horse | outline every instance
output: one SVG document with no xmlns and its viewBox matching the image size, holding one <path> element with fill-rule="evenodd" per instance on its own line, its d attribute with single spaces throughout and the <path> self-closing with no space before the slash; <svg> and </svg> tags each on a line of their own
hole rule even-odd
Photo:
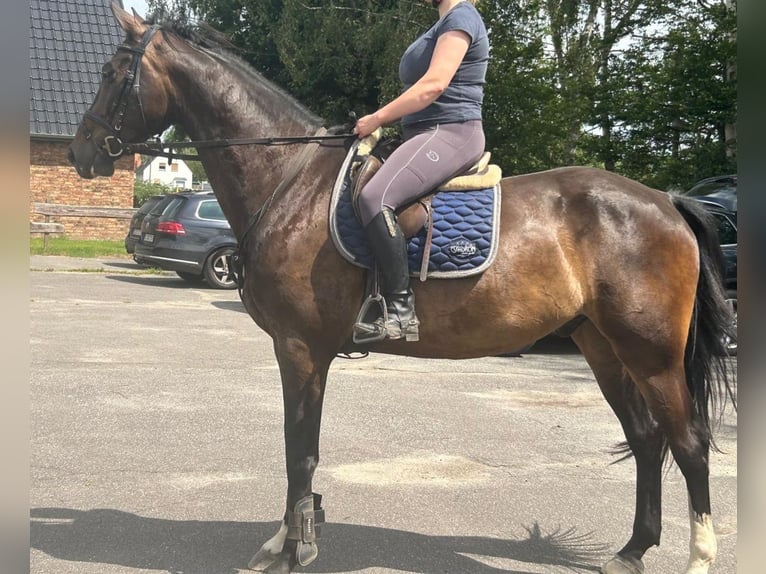
<svg viewBox="0 0 766 574">
<path fill-rule="evenodd" d="M 381 340 L 368 345 L 370 351 L 415 357 L 461 359 L 494 356 L 523 347 L 566 326 L 625 432 L 624 454 L 635 459 L 637 485 L 631 537 L 601 568 L 605 574 L 637 574 L 644 571 L 642 555 L 661 540 L 661 473 L 670 453 L 686 480 L 690 512 L 690 551 L 686 574 L 705 574 L 717 555 L 709 489 L 709 459 L 716 412 L 728 400 L 736 401 L 720 345 L 730 321 L 720 279 L 720 249 L 713 225 L 693 202 L 598 168 L 574 166 L 503 178 L 500 249 L 492 265 L 480 274 L 457 279 L 414 282 L 422 331 L 419 342 Z M 316 526 L 323 518 L 320 496 L 313 493 L 312 479 L 319 460 L 320 423 L 329 366 L 349 340 L 366 288 L 366 271 L 343 260 L 334 246 L 328 232 L 328 195 L 346 154 L 346 148 L 321 141 L 307 153 L 306 146 L 200 146 L 198 152 L 214 192 L 243 250 L 242 302 L 255 323 L 271 336 L 282 383 L 287 487 L 285 511 L 278 532 L 259 549 L 248 566 L 281 574 L 310 563 L 318 553 Z M 70 145 L 69 158 L 81 177 L 112 176 L 114 159 L 126 151 L 126 142 L 142 142 L 176 124 L 194 140 L 231 142 L 256 135 L 313 136 L 323 128 L 322 120 L 223 46 L 210 27 L 146 19 L 112 4 L 112 12 L 127 38 L 102 69 L 102 82 Z"/>
</svg>

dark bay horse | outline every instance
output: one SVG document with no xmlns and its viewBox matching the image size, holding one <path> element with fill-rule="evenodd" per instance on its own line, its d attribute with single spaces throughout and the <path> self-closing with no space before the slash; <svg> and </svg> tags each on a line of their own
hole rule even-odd
<svg viewBox="0 0 766 574">
<path fill-rule="evenodd" d="M 452 359 L 491 356 L 517 349 L 581 317 L 572 335 L 624 430 L 627 448 L 637 464 L 636 508 L 631 538 L 601 570 L 609 574 L 636 574 L 643 571 L 642 557 L 648 548 L 659 544 L 661 525 L 660 493 L 663 463 L 669 451 L 686 479 L 690 505 L 691 543 L 687 574 L 705 574 L 717 554 L 709 492 L 708 458 L 714 409 L 734 391 L 721 370 L 721 338 L 729 323 L 717 265 L 720 252 L 714 230 L 700 210 L 688 202 L 603 170 L 575 166 L 503 179 L 501 249 L 493 265 L 479 276 L 415 283 L 422 334 L 419 343 L 381 342 L 370 347 L 374 352 Z M 365 290 L 365 271 L 346 263 L 333 247 L 328 228 L 328 197 L 347 150 L 335 145 L 318 147 L 303 166 L 294 164 L 302 146 L 235 146 L 200 149 L 199 153 L 215 193 L 239 241 L 248 229 L 243 300 L 254 321 L 272 337 L 282 381 L 288 487 L 282 528 L 257 553 L 250 565 L 271 572 L 290 572 L 297 563 L 308 564 L 317 554 L 314 529 L 321 513 L 312 493 L 312 478 L 319 459 L 319 433 L 326 379 L 330 364 L 348 340 Z M 177 123 L 195 140 L 314 135 L 323 122 L 201 32 L 205 29 L 168 23 L 155 25 L 112 5 L 127 38 L 103 69 L 103 82 L 71 145 L 70 158 L 81 177 L 110 176 L 122 142 L 139 142 Z M 298 171 L 288 185 L 280 184 L 291 171 Z M 265 204 L 254 227 L 251 216 Z"/>
</svg>

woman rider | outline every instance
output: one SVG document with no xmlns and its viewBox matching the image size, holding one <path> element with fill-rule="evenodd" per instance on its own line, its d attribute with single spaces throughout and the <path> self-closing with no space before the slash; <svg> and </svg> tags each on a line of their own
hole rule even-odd
<svg viewBox="0 0 766 574">
<path fill-rule="evenodd" d="M 376 128 L 402 120 L 403 142 L 390 156 L 361 192 L 360 209 L 365 232 L 381 274 L 381 290 L 387 302 L 388 321 L 384 324 L 382 317 L 371 323 L 357 323 L 355 329 L 360 336 L 374 336 L 385 332 L 387 338 L 417 341 L 419 324 L 414 308 L 414 296 L 410 287 L 406 242 L 393 213 L 398 207 L 413 201 L 474 164 L 483 153 L 485 141 L 481 118 L 484 82 L 489 54 L 489 42 L 485 25 L 474 5 L 477 0 L 426 0 L 438 8 L 439 20 L 407 48 L 400 61 L 399 75 L 405 89 L 398 97 L 375 112 L 358 119 L 354 132 L 361 138 L 371 134 Z"/>
</svg>

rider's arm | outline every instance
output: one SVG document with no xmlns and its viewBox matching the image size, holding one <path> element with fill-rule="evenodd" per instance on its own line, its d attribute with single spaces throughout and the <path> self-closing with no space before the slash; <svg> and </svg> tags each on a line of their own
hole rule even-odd
<svg viewBox="0 0 766 574">
<path fill-rule="evenodd" d="M 424 109 L 436 100 L 447 87 L 454 76 L 464 57 L 470 45 L 470 36 L 465 32 L 457 30 L 451 30 L 439 36 L 427 71 L 417 82 L 395 99 L 372 114 L 363 117 L 356 123 L 356 133 L 361 137 L 368 135 L 379 127 L 396 122 L 403 116 L 417 112 Z"/>
</svg>

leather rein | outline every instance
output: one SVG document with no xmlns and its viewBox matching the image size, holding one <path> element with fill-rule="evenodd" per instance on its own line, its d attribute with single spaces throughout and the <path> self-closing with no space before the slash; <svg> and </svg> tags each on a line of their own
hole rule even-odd
<svg viewBox="0 0 766 574">
<path fill-rule="evenodd" d="M 113 161 L 126 154 L 136 153 L 182 160 L 199 160 L 199 155 L 193 154 L 175 153 L 171 150 L 187 148 L 205 149 L 244 145 L 263 145 L 267 146 L 297 144 L 308 144 L 291 164 L 286 174 L 263 205 L 250 217 L 233 258 L 233 265 L 241 296 L 244 278 L 243 269 L 249 242 L 252 232 L 273 202 L 292 184 L 311 158 L 318 147 L 328 140 L 350 140 L 358 137 L 353 133 L 338 133 L 340 128 L 331 128 L 332 134 L 322 126 L 314 135 L 287 137 L 246 138 L 192 141 L 165 143 L 158 140 L 136 143 L 124 143 L 120 136 L 128 106 L 130 92 L 134 91 L 145 129 L 149 132 L 141 98 L 140 87 L 141 60 L 152 37 L 161 28 L 156 24 L 146 30 L 138 47 L 134 47 L 122 44 L 116 50 L 129 52 L 133 55 L 129 68 L 125 75 L 118 97 L 107 119 L 88 109 L 83 116 L 108 131 L 100 147 Z"/>
<path fill-rule="evenodd" d="M 125 143 L 120 137 L 124 119 L 128 109 L 130 92 L 134 91 L 144 126 L 148 130 L 140 89 L 141 60 L 152 37 L 161 27 L 157 25 L 153 25 L 146 30 L 138 47 L 122 44 L 117 47 L 117 51 L 126 51 L 132 54 L 130 66 L 126 73 L 117 99 L 107 119 L 89 110 L 85 112 L 84 117 L 99 125 L 108 132 L 100 147 L 109 157 L 115 160 L 126 154 L 135 153 L 158 157 L 166 157 L 171 161 L 175 159 L 200 161 L 197 154 L 176 153 L 171 150 L 187 148 L 206 149 L 245 145 L 259 145 L 272 146 L 276 145 L 321 143 L 330 140 L 341 140 L 356 137 L 354 133 L 338 133 L 307 136 L 251 138 L 244 138 L 174 142 L 162 142 L 158 139 L 137 143 Z"/>
</svg>

